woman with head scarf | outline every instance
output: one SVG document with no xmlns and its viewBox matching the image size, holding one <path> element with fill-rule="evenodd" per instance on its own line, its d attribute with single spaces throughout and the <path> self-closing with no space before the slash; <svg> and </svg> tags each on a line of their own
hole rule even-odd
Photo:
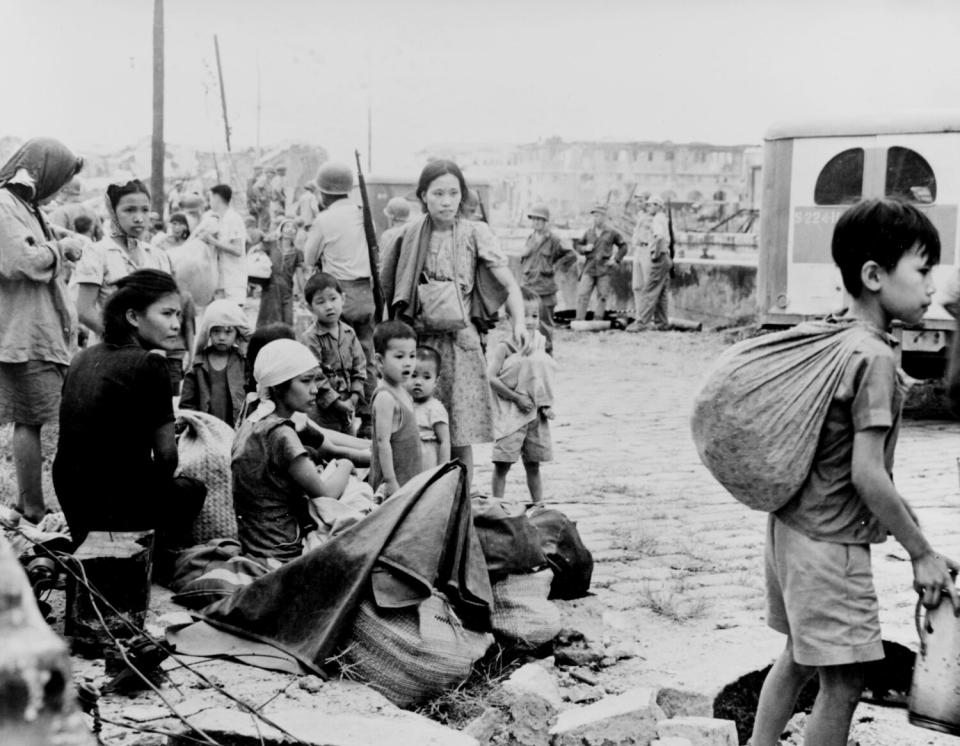
<svg viewBox="0 0 960 746">
<path fill-rule="evenodd" d="M 75 271 L 75 277 L 78 285 L 77 308 L 80 321 L 99 336 L 103 334 L 103 311 L 107 301 L 114 291 L 118 280 L 139 269 L 154 269 L 173 274 L 172 262 L 163 250 L 151 246 L 142 238 L 147 230 L 151 208 L 149 191 L 140 180 L 135 179 L 123 184 L 110 184 L 106 192 L 106 209 L 110 220 L 105 237 L 84 254 Z"/>
<path fill-rule="evenodd" d="M 249 339 L 251 330 L 244 311 L 233 300 L 219 299 L 210 303 L 205 309 L 197 336 L 195 362 L 185 377 L 182 394 L 179 404 L 180 408 L 198 410 L 215 416 L 233 427 L 242 410 L 245 397 L 245 359 L 240 347 Z"/>
<path fill-rule="evenodd" d="M 264 238 L 263 247 L 270 258 L 272 267 L 271 276 L 261 295 L 261 302 L 257 320 L 257 327 L 273 323 L 280 322 L 290 325 L 294 324 L 293 303 L 294 287 L 298 276 L 302 269 L 304 260 L 302 251 L 295 245 L 298 232 L 297 221 L 292 218 L 282 218 L 273 232 Z"/>
<path fill-rule="evenodd" d="M 58 448 L 53 467 L 54 485 L 75 542 L 80 543 L 89 531 L 159 530 L 158 541 L 171 546 L 186 542 L 192 522 L 207 496 L 205 486 L 189 478 L 174 478 L 178 457 L 167 367 L 163 353 L 179 342 L 181 301 L 176 283 L 169 273 L 149 269 L 139 270 L 117 280 L 102 319 L 103 341 L 80 352 L 73 360 L 63 387 Z"/>
<path fill-rule="evenodd" d="M 57 417 L 63 378 L 70 359 L 76 317 L 64 283 L 65 262 L 79 260 L 83 245 L 74 237 L 56 241 L 41 209 L 82 168 L 82 161 L 61 143 L 53 139 L 39 138 L 27 141 L 0 169 L 0 423 L 14 422 L 13 453 L 18 485 L 17 510 L 27 519 L 36 522 L 44 516 L 45 508 L 41 482 L 41 426 Z"/>
<path fill-rule="evenodd" d="M 332 461 L 332 473 L 326 478 L 322 477 L 301 441 L 292 418 L 297 413 L 303 413 L 315 399 L 317 391 L 318 363 L 309 348 L 294 340 L 278 339 L 265 345 L 258 353 L 254 366 L 258 400 L 257 408 L 239 427 L 232 449 L 233 491 L 242 553 L 249 556 L 287 561 L 299 557 L 302 553 L 305 525 L 309 523 L 307 497 L 339 497 L 346 487 L 353 465 L 347 458 Z"/>
<path fill-rule="evenodd" d="M 434 160 L 423 169 L 415 193 L 424 208 L 424 215 L 408 224 L 402 238 L 393 280 L 383 286 L 393 288 L 391 297 L 385 298 L 391 317 L 408 321 L 418 333 L 418 344 L 435 348 L 441 357 L 436 394 L 449 413 L 452 454 L 467 466 L 468 487 L 473 469 L 472 445 L 493 441 L 493 402 L 479 333 L 488 329 L 503 303 L 510 315 L 514 341 L 520 349 L 528 348 L 524 306 L 519 285 L 508 267 L 507 259 L 487 225 L 464 217 L 462 203 L 469 191 L 461 170 L 450 160 Z M 433 301 L 424 302 L 432 292 Z"/>
</svg>

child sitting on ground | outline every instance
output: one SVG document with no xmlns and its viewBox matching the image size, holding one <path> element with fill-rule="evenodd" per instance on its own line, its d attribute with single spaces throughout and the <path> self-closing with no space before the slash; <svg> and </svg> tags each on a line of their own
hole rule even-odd
<svg viewBox="0 0 960 746">
<path fill-rule="evenodd" d="M 537 504 L 543 500 L 543 489 L 539 463 L 553 459 L 548 421 L 553 418 L 553 377 L 555 363 L 545 350 L 545 339 L 539 330 L 540 298 L 528 289 L 522 288 L 526 330 L 534 341 L 532 351 L 525 354 L 513 339 L 501 340 L 490 354 L 487 373 L 494 395 L 494 429 L 495 443 L 493 451 L 494 472 L 492 483 L 492 493 L 495 498 L 503 498 L 507 474 L 512 464 L 522 457 L 528 487 L 532 501 Z"/>
<path fill-rule="evenodd" d="M 371 466 L 369 479 L 371 487 L 388 497 L 409 479 L 422 471 L 419 433 L 412 399 L 405 386 L 414 371 L 416 356 L 416 334 L 411 327 L 401 321 L 388 321 L 377 325 L 374 334 L 374 346 L 377 364 L 382 380 L 375 392 L 372 403 L 372 428 L 373 436 Z"/>
<path fill-rule="evenodd" d="M 238 534 L 243 554 L 264 559 L 273 558 L 285 562 L 301 556 L 306 527 L 311 525 L 306 498 L 340 496 L 346 488 L 353 466 L 348 459 L 338 459 L 328 466 L 322 477 L 297 433 L 292 417 L 296 412 L 304 412 L 316 396 L 319 371 L 313 353 L 303 345 L 292 340 L 280 339 L 269 343 L 260 350 L 254 368 L 258 389 L 258 407 L 240 426 L 231 450 L 234 500 L 237 514 Z"/>
<path fill-rule="evenodd" d="M 323 427 L 351 434 L 355 412 L 362 399 L 366 377 L 366 359 L 356 334 L 350 326 L 341 321 L 343 306 L 342 290 L 336 278 L 326 272 L 316 272 L 307 282 L 304 288 L 304 298 L 315 318 L 314 323 L 300 336 L 300 341 L 311 349 L 319 363 L 322 374 L 314 410 L 310 412 L 311 418 Z"/>
<path fill-rule="evenodd" d="M 443 404 L 433 396 L 436 387 L 441 361 L 439 353 L 433 347 L 419 346 L 416 352 L 416 365 L 407 387 L 413 399 L 413 406 L 417 421 L 421 448 L 421 466 L 423 470 L 431 469 L 450 460 L 450 444 L 449 417 Z"/>
<path fill-rule="evenodd" d="M 937 606 L 943 592 L 958 607 L 957 594 L 950 573 L 958 565 L 935 552 L 919 528 L 915 515 L 890 479 L 904 389 L 897 366 L 896 342 L 889 334 L 892 322 L 920 323 L 935 291 L 929 273 L 940 257 L 940 237 L 926 214 L 913 205 L 891 199 L 870 199 L 853 206 L 839 218 L 832 238 L 832 254 L 852 301 L 846 314 L 830 321 L 861 325 L 866 331 L 844 368 L 821 431 L 811 470 L 802 488 L 788 503 L 768 517 L 766 554 L 768 625 L 787 636 L 786 647 L 763 682 L 751 743 L 755 746 L 775 746 L 793 711 L 799 692 L 813 675 L 819 675 L 820 688 L 803 742 L 820 746 L 847 745 L 851 720 L 864 684 L 863 663 L 884 658 L 877 597 L 872 576 L 869 544 L 883 542 L 890 531 L 909 554 L 912 562 L 915 586 L 927 607 Z"/>
<path fill-rule="evenodd" d="M 234 302 L 224 298 L 210 303 L 204 311 L 199 332 L 197 336 L 196 357 L 192 367 L 185 377 L 179 406 L 183 409 L 191 409 L 211 414 L 233 427 L 242 410 L 245 396 L 244 378 L 245 374 L 245 361 L 238 345 L 249 337 L 250 330 L 244 311 Z"/>
</svg>

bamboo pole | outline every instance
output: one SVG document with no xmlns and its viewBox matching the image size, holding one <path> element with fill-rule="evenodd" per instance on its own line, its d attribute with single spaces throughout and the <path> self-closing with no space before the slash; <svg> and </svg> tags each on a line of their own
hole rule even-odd
<svg viewBox="0 0 960 746">
<path fill-rule="evenodd" d="M 165 204 L 164 181 L 165 150 L 164 133 L 164 23 L 163 0 L 154 0 L 153 51 L 154 55 L 153 80 L 153 127 L 151 151 L 151 187 L 153 210 L 163 217 Z"/>
</svg>

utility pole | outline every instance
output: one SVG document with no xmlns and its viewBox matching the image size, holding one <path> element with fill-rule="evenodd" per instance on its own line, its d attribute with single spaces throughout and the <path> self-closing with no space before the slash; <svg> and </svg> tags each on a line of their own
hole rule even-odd
<svg viewBox="0 0 960 746">
<path fill-rule="evenodd" d="M 261 146 L 261 73 L 259 51 L 258 49 L 256 55 L 257 77 L 257 118 L 256 141 L 256 146 L 257 154 L 256 163 L 260 163 L 262 155 Z"/>
<path fill-rule="evenodd" d="M 217 66 L 223 117 L 224 121 L 226 145 L 228 153 L 231 153 L 230 130 L 228 119 L 226 98 L 224 86 L 222 68 L 217 34 L 214 38 L 215 53 Z"/>
<path fill-rule="evenodd" d="M 164 184 L 165 147 L 163 130 L 164 104 L 164 23 L 163 0 L 154 0 L 153 53 L 153 126 L 151 156 L 151 187 L 153 210 L 163 217 L 165 201 Z"/>
</svg>

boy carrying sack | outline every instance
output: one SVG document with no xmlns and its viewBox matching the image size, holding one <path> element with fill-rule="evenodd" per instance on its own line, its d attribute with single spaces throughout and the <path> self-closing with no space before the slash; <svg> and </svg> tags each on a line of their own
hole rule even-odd
<svg viewBox="0 0 960 746">
<path fill-rule="evenodd" d="M 767 616 L 770 627 L 787 635 L 786 647 L 763 683 L 751 742 L 752 746 L 775 746 L 792 712 L 801 687 L 816 673 L 821 687 L 805 733 L 805 742 L 820 746 L 847 745 L 850 723 L 863 687 L 863 663 L 883 658 L 878 602 L 870 563 L 870 544 L 883 542 L 891 532 L 911 556 L 915 587 L 927 607 L 935 607 L 945 593 L 960 607 L 951 574 L 958 564 L 936 553 L 923 535 L 912 510 L 894 487 L 891 476 L 904 388 L 890 331 L 892 322 L 920 323 L 934 293 L 930 270 L 940 259 L 940 241 L 935 227 L 917 207 L 893 199 L 871 199 L 853 206 L 837 221 L 831 251 L 852 301 L 845 315 L 738 344 L 723 355 L 698 396 L 693 415 L 693 435 L 703 462 L 726 488 L 749 506 L 770 511 L 766 550 Z"/>
</svg>

